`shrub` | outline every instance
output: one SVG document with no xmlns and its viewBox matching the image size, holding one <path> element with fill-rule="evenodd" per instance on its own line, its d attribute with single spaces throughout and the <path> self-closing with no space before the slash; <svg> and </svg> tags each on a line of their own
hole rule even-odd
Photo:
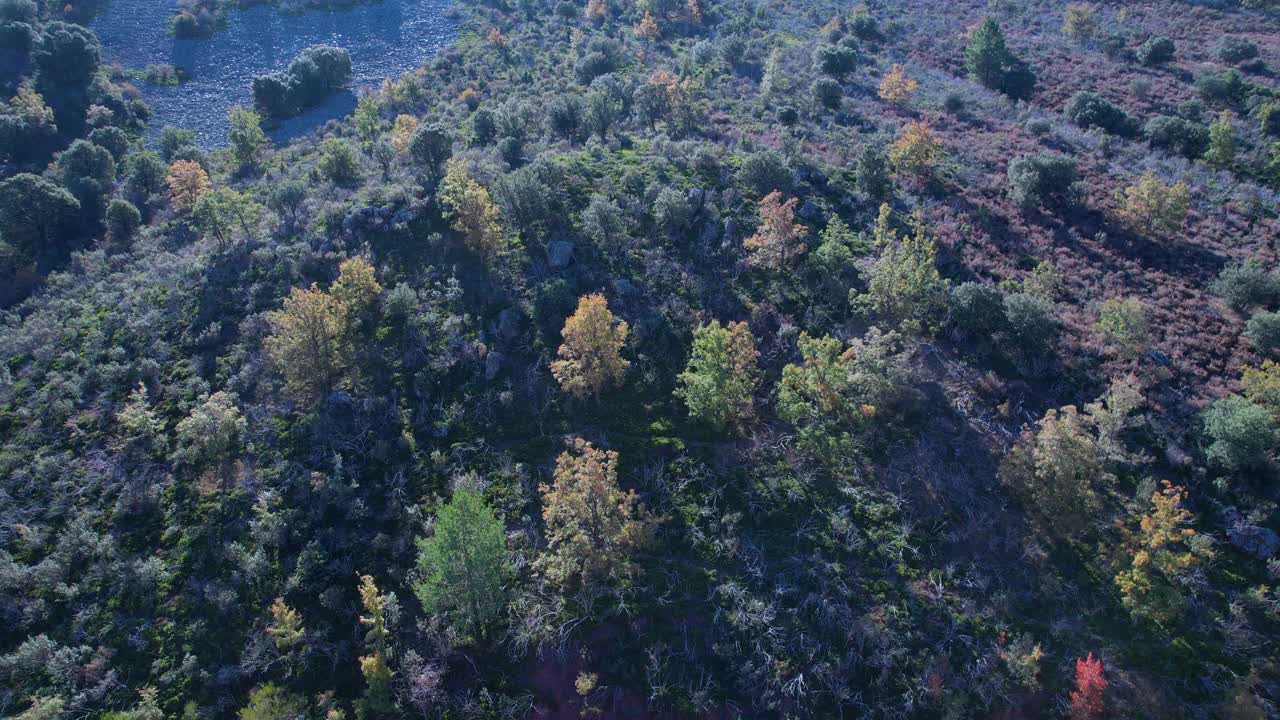
<svg viewBox="0 0 1280 720">
<path fill-rule="evenodd" d="M 791 173 L 781 155 L 774 150 L 764 150 L 750 155 L 743 161 L 737 173 L 737 181 L 754 195 L 763 196 L 775 190 L 787 192 L 791 185 Z"/>
<path fill-rule="evenodd" d="M 1064 113 L 1071 122 L 1084 129 L 1098 127 L 1115 134 L 1123 136 L 1132 135 L 1136 129 L 1136 121 L 1123 110 L 1095 93 L 1087 91 L 1081 91 L 1074 94 L 1064 106 Z"/>
<path fill-rule="evenodd" d="M 1145 123 L 1144 131 L 1150 144 L 1154 147 L 1170 149 L 1190 159 L 1194 159 L 1203 154 L 1209 143 L 1209 130 L 1204 125 L 1180 117 L 1158 116 Z"/>
<path fill-rule="evenodd" d="M 304 49 L 293 59 L 286 72 L 255 77 L 252 84 L 255 110 L 268 117 L 287 117 L 317 104 L 331 93 L 344 86 L 350 81 L 352 70 L 351 57 L 346 49 L 327 46 L 312 46 Z"/>
<path fill-rule="evenodd" d="M 691 212 L 688 202 L 684 194 L 674 188 L 666 187 L 661 190 L 654 202 L 653 213 L 656 226 L 669 235 L 675 234 L 685 229 L 689 221 Z"/>
<path fill-rule="evenodd" d="M 1264 468 L 1270 463 L 1271 455 L 1277 443 L 1277 432 L 1274 420 L 1266 409 L 1238 395 L 1232 395 L 1215 402 L 1205 410 L 1203 417 L 1205 433 L 1211 441 L 1206 451 L 1209 459 L 1230 473 Z"/>
<path fill-rule="evenodd" d="M 1195 77 L 1194 84 L 1199 95 L 1206 101 L 1235 103 L 1243 99 L 1246 88 L 1246 84 L 1238 71 L 1233 68 L 1220 72 L 1202 72 Z"/>
<path fill-rule="evenodd" d="M 1241 312 L 1253 307 L 1270 305 L 1280 300 L 1280 277 L 1273 271 L 1268 273 L 1256 259 L 1232 264 L 1225 267 L 1210 286 L 1210 290 L 1235 310 Z"/>
<path fill-rule="evenodd" d="M 1135 55 L 1138 62 L 1145 66 L 1156 66 L 1167 62 L 1173 58 L 1175 51 L 1175 46 L 1172 40 L 1161 36 L 1157 36 L 1149 39 L 1137 49 Z"/>
<path fill-rule="evenodd" d="M 840 107 L 843 96 L 843 89 L 836 80 L 824 77 L 816 80 L 812 83 L 811 90 L 815 101 L 822 107 L 833 110 Z"/>
<path fill-rule="evenodd" d="M 1254 314 L 1247 322 L 1245 336 L 1249 338 L 1257 349 L 1263 353 L 1269 353 L 1280 346 L 1280 313 L 1268 311 L 1261 311 Z"/>
<path fill-rule="evenodd" d="M 1010 162 L 1007 171 L 1010 198 L 1021 207 L 1026 208 L 1043 206 L 1050 203 L 1057 204 L 1070 203 L 1072 187 L 1076 180 L 1076 162 L 1065 156 L 1038 153 L 1020 156 Z"/>
<path fill-rule="evenodd" d="M 814 54 L 814 65 L 823 73 L 838 78 L 847 74 L 853 70 L 857 61 L 857 52 L 851 47 L 843 43 L 837 44 L 820 44 Z"/>
<path fill-rule="evenodd" d="M 999 292 L 988 285 L 970 281 L 957 286 L 952 293 L 950 303 L 950 324 L 959 333 L 969 337 L 987 339 L 1006 329 L 1007 322 L 1003 300 Z"/>
<path fill-rule="evenodd" d="M 1022 349 L 1034 354 L 1047 350 L 1050 344 L 1057 337 L 1059 326 L 1057 321 L 1052 315 L 1052 303 L 1043 297 L 1023 292 L 1008 294 L 1004 299 L 1004 313 L 1013 338 Z"/>
<path fill-rule="evenodd" d="M 1236 36 L 1229 36 L 1220 40 L 1215 49 L 1217 57 L 1225 64 L 1236 64 L 1256 58 L 1259 54 L 1257 45 L 1250 40 Z"/>
</svg>

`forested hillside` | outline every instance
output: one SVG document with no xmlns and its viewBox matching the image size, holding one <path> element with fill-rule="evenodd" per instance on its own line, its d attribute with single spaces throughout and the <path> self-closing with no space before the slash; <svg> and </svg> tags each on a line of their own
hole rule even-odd
<svg viewBox="0 0 1280 720">
<path fill-rule="evenodd" d="M 335 48 L 312 48 L 254 89 L 261 107 L 233 109 L 225 147 L 209 151 L 175 127 L 144 143 L 148 113 L 122 68 L 105 67 L 84 6 L 0 0 L 0 462 L 0 716 L 38 719 L 279 718 L 1273 718 L 1280 707 L 1280 467 L 1280 270 L 1276 270 L 1280 154 L 1280 14 L 1266 3 L 835 0 L 461 0 L 461 36 L 417 71 L 360 92 L 353 114 L 285 146 L 271 146 L 262 122 L 303 109 L 352 75 Z"/>
</svg>

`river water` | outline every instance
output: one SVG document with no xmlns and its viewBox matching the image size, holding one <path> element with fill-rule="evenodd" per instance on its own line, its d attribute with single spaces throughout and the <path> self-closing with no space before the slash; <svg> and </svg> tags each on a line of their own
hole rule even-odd
<svg viewBox="0 0 1280 720">
<path fill-rule="evenodd" d="M 327 120 L 345 115 L 356 105 L 354 91 L 420 66 L 438 49 L 454 38 L 455 24 L 445 17 L 450 0 L 380 0 L 337 12 L 310 10 L 300 15 L 283 15 L 265 4 L 230 11 L 226 28 L 207 38 L 179 40 L 167 31 L 167 21 L 175 4 L 170 0 L 109 0 L 91 25 L 103 45 L 104 61 L 140 70 L 148 64 L 171 64 L 187 72 L 188 82 L 174 87 L 135 82 L 154 112 L 149 133 L 153 139 L 166 124 L 195 131 L 200 146 L 207 148 L 222 147 L 226 142 L 228 109 L 234 105 L 252 106 L 251 82 L 255 76 L 284 70 L 301 48 L 323 43 L 348 49 L 353 59 L 352 89 L 332 96 L 322 105 L 267 129 L 270 136 L 278 144 L 323 125 Z"/>
</svg>

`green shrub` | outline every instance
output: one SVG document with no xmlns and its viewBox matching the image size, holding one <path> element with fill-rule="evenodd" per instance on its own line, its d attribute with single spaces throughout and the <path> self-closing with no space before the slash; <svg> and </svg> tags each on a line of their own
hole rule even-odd
<svg viewBox="0 0 1280 720">
<path fill-rule="evenodd" d="M 1254 314 L 1247 323 L 1244 335 L 1250 339 L 1259 352 L 1268 353 L 1280 346 L 1280 313 L 1269 311 L 1261 311 Z"/>
<path fill-rule="evenodd" d="M 1037 153 L 1020 156 L 1010 161 L 1007 171 L 1010 199 L 1023 208 L 1039 207 L 1049 204 L 1060 205 L 1069 204 L 1073 195 L 1073 186 L 1076 180 L 1076 162 L 1067 156 Z"/>
<path fill-rule="evenodd" d="M 1131 136 L 1136 130 L 1137 122 L 1124 111 L 1095 93 L 1088 91 L 1081 91 L 1074 94 L 1064 106 L 1064 113 L 1071 122 L 1084 129 L 1096 127 L 1121 136 Z"/>
<path fill-rule="evenodd" d="M 1175 46 L 1172 40 L 1161 36 L 1157 36 L 1149 39 L 1136 50 L 1135 55 L 1138 62 L 1145 66 L 1155 66 L 1171 61 L 1175 53 Z"/>
<path fill-rule="evenodd" d="M 1244 311 L 1253 307 L 1270 305 L 1280 300 L 1280 277 L 1273 271 L 1266 271 L 1261 264 L 1253 259 L 1227 266 L 1210 286 L 1210 290 L 1235 310 Z"/>
<path fill-rule="evenodd" d="M 1277 443 L 1277 433 L 1274 420 L 1267 410 L 1238 395 L 1232 395 L 1215 402 L 1205 410 L 1203 418 L 1205 432 L 1211 441 L 1206 452 L 1209 459 L 1230 473 L 1263 468 L 1270 463 L 1271 454 Z"/>
</svg>

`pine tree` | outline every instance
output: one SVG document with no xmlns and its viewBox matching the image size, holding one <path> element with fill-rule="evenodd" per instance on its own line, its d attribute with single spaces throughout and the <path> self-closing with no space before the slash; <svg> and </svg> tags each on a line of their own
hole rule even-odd
<svg viewBox="0 0 1280 720">
<path fill-rule="evenodd" d="M 305 632 L 300 614 L 285 603 L 282 597 L 277 597 L 271 606 L 272 622 L 267 628 L 267 633 L 271 636 L 279 650 L 286 652 L 292 649 L 305 638 Z"/>
<path fill-rule="evenodd" d="M 1096 720 L 1102 717 L 1105 710 L 1103 694 L 1108 684 L 1103 675 L 1101 661 L 1094 659 L 1090 651 L 1086 659 L 1077 659 L 1075 689 L 1070 694 L 1072 720 Z"/>
<path fill-rule="evenodd" d="M 599 450 L 583 439 L 575 439 L 570 450 L 563 452 L 557 459 L 553 485 L 540 485 L 549 552 L 538 560 L 538 567 L 552 582 L 562 587 L 589 586 L 598 583 L 625 585 L 640 571 L 631 556 L 651 541 L 656 518 L 642 505 L 634 491 L 623 492 L 617 482 L 618 453 Z"/>
<path fill-rule="evenodd" d="M 413 588 L 428 613 L 442 613 L 459 618 L 458 629 L 478 640 L 485 638 L 487 628 L 495 621 L 505 605 L 506 595 L 505 584 L 508 573 L 503 524 L 486 505 L 480 495 L 470 490 L 460 489 L 437 516 L 432 537 L 418 540 L 417 568 L 420 579 Z"/>
<path fill-rule="evenodd" d="M 991 89 L 998 89 L 1003 85 L 1006 71 L 1010 56 L 1002 29 L 994 18 L 988 17 L 973 33 L 970 43 L 965 50 L 965 65 L 970 77 Z"/>
<path fill-rule="evenodd" d="M 900 327 L 913 332 L 931 333 L 935 331 L 945 310 L 947 285 L 936 268 L 937 247 L 925 233 L 923 220 L 919 217 L 914 218 L 915 234 L 894 240 L 892 230 L 888 227 L 887 206 L 882 206 L 875 234 L 876 243 L 885 243 L 880 256 L 868 273 L 866 293 L 860 294 L 855 290 L 850 290 L 850 302 L 856 311 L 880 316 Z"/>
<path fill-rule="evenodd" d="M 757 383 L 757 352 L 754 338 L 745 322 L 731 322 L 723 328 L 717 320 L 695 330 L 691 354 L 686 369 L 677 377 L 680 384 L 675 394 L 685 401 L 691 415 L 718 430 L 730 425 L 742 427 L 753 415 L 753 396 Z"/>
<path fill-rule="evenodd" d="M 616 321 L 603 295 L 593 294 L 580 297 L 576 312 L 567 319 L 562 330 L 563 342 L 556 353 L 559 359 L 550 363 L 551 372 L 565 391 L 580 399 L 590 395 L 598 402 L 601 390 L 612 384 L 620 384 L 630 363 L 619 354 L 628 336 L 628 324 L 623 321 Z"/>
<path fill-rule="evenodd" d="M 1122 595 L 1123 604 L 1137 617 L 1144 617 L 1160 622 L 1167 622 L 1175 619 L 1183 606 L 1179 580 L 1203 559 L 1213 556 L 1207 547 L 1196 542 L 1196 531 L 1189 526 L 1193 519 L 1191 512 L 1184 507 L 1186 495 L 1184 489 L 1165 480 L 1151 498 L 1151 509 L 1141 517 L 1137 532 L 1126 532 L 1128 550 L 1131 560 L 1128 568 L 1116 575 L 1115 582 Z"/>
<path fill-rule="evenodd" d="M 392 673 L 389 666 L 389 632 L 386 626 L 386 614 L 390 597 L 380 594 L 371 576 L 365 575 L 360 577 L 361 583 L 359 590 L 362 605 L 368 614 L 359 618 L 361 624 L 369 627 L 364 639 L 368 654 L 359 658 L 360 668 L 366 682 L 366 689 L 363 697 L 357 706 L 357 717 L 363 720 L 390 714 L 396 708 L 391 688 Z"/>
</svg>

